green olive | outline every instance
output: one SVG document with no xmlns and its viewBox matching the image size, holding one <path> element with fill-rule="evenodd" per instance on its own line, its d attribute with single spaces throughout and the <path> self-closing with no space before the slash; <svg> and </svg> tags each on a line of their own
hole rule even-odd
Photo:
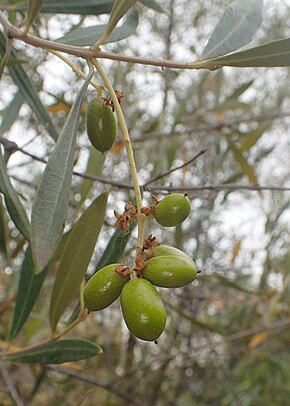
<svg viewBox="0 0 290 406">
<path fill-rule="evenodd" d="M 145 267 L 142 272 L 143 278 L 150 281 L 152 283 L 157 286 L 169 288 L 175 288 L 183 286 L 188 284 L 196 278 L 197 272 L 194 262 L 190 259 L 184 258 L 180 256 L 169 255 L 160 256 L 154 257 L 145 262 Z"/>
<path fill-rule="evenodd" d="M 179 224 L 185 220 L 188 216 L 190 212 L 191 208 L 189 199 L 183 194 L 175 193 L 177 194 L 172 194 L 165 197 L 158 203 L 155 209 L 154 217 L 159 224 L 165 227 L 173 227 Z"/>
<path fill-rule="evenodd" d="M 166 312 L 162 301 L 156 289 L 152 285 L 151 283 L 144 279 L 134 279 L 124 286 L 121 295 L 121 304 L 123 316 L 128 328 L 133 335 L 145 341 L 155 341 L 162 333 L 165 327 L 166 321 Z"/>
<path fill-rule="evenodd" d="M 106 266 L 95 273 L 86 284 L 84 292 L 84 300 L 85 306 L 88 310 L 92 311 L 96 311 L 101 310 L 107 307 L 113 303 L 120 295 L 123 287 L 129 281 L 129 277 L 124 276 L 114 271 L 119 264 L 115 263 Z"/>
<path fill-rule="evenodd" d="M 187 254 L 175 247 L 170 246 L 166 245 L 160 245 L 156 247 L 153 248 L 155 249 L 149 250 L 144 252 L 146 258 L 148 259 L 152 257 L 162 256 L 167 255 L 172 255 L 182 257 L 187 259 L 188 260 L 193 261 L 192 258 L 187 255 Z"/>
<path fill-rule="evenodd" d="M 92 144 L 96 149 L 102 153 L 109 150 L 113 145 L 116 139 L 117 129 L 116 120 L 114 114 L 112 110 L 108 105 L 104 105 L 103 99 L 99 98 L 94 98 L 88 105 L 86 120 L 86 124 L 88 136 Z"/>
</svg>

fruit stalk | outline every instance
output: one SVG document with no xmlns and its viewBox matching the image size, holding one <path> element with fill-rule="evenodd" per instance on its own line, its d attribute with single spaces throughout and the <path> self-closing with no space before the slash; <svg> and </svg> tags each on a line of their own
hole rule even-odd
<svg viewBox="0 0 290 406">
<path fill-rule="evenodd" d="M 144 238 L 144 221 L 146 216 L 141 213 L 142 203 L 142 197 L 138 177 L 136 165 L 131 141 L 123 112 L 112 85 L 108 77 L 100 64 L 95 58 L 92 62 L 102 79 L 107 89 L 114 104 L 114 106 L 118 119 L 121 130 L 123 136 L 128 158 L 133 184 L 136 200 L 137 215 L 138 231 L 138 239 L 136 251 L 137 256 L 142 249 Z M 136 277 L 135 273 L 132 273 L 133 277 Z M 133 267 L 135 267 L 135 263 Z"/>
</svg>

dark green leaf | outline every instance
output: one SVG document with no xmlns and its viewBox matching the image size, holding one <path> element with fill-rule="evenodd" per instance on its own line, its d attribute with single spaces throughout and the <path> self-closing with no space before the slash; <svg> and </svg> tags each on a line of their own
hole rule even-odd
<svg viewBox="0 0 290 406">
<path fill-rule="evenodd" d="M 101 174 L 103 166 L 104 163 L 106 158 L 106 154 L 103 154 L 95 149 L 96 148 L 92 147 L 90 149 L 89 156 L 86 169 L 85 172 L 86 174 L 93 175 L 97 176 Z M 86 199 L 93 185 L 94 181 L 93 181 L 89 179 L 84 179 L 82 185 L 80 193 L 81 194 L 81 198 L 78 207 L 81 207 L 84 202 Z"/>
<path fill-rule="evenodd" d="M 8 222 L 8 218 L 5 207 L 4 206 L 2 197 L 0 194 L 0 255 L 2 255 L 7 263 L 10 263 L 9 241 L 9 233 Z"/>
<path fill-rule="evenodd" d="M 57 274 L 53 288 L 50 307 L 50 323 L 53 331 L 54 331 L 61 316 L 71 301 L 77 295 L 81 282 L 84 277 L 92 256 L 98 236 L 102 227 L 106 210 L 108 196 L 108 192 L 105 192 L 94 200 L 74 226 L 71 232 L 68 240 L 61 256 Z"/>
<path fill-rule="evenodd" d="M 117 229 L 115 230 L 113 235 L 107 245 L 105 250 L 96 267 L 95 272 L 107 265 L 112 263 L 116 263 L 118 262 L 126 247 L 126 246 L 131 234 L 132 228 L 131 228 L 129 233 L 125 235 L 124 235 L 122 230 Z"/>
<path fill-rule="evenodd" d="M 283 39 L 264 44 L 247 50 L 239 52 L 226 56 L 214 59 L 212 59 L 206 63 L 207 67 L 213 66 L 214 67 L 224 66 L 247 67 L 285 67 L 290 66 L 290 38 Z"/>
<path fill-rule="evenodd" d="M 30 238 L 30 226 L 28 218 L 25 210 L 20 201 L 16 192 L 11 183 L 6 171 L 6 166 L 2 152 L 0 147 L 0 192 L 4 195 L 6 206 L 11 218 L 15 225 L 22 234 L 28 241 Z"/>
<path fill-rule="evenodd" d="M 57 39 L 56 41 L 66 44 L 80 46 L 87 46 L 92 45 L 99 40 L 104 33 L 106 29 L 107 25 L 98 25 L 78 29 L 62 37 Z M 121 40 L 135 33 L 138 25 L 138 13 L 135 9 L 127 19 L 121 26 L 116 28 L 105 42 L 105 43 L 109 43 Z"/>
<path fill-rule="evenodd" d="M 62 340 L 48 344 L 42 346 L 29 351 L 24 351 L 4 358 L 11 361 L 32 364 L 36 363 L 41 364 L 58 364 L 86 359 L 97 355 L 98 354 L 103 353 L 101 347 L 87 340 L 79 340 L 65 339 L 67 340 Z"/>
<path fill-rule="evenodd" d="M 17 92 L 12 101 L 5 111 L 3 115 L 3 117 L 0 128 L 0 136 L 4 134 L 5 132 L 9 130 L 16 120 L 18 118 L 19 112 L 24 100 L 22 95 L 21 92 Z"/>
<path fill-rule="evenodd" d="M 38 275 L 35 275 L 34 270 L 34 266 L 32 258 L 31 250 L 29 246 L 26 251 L 24 260 L 23 260 L 20 272 L 20 276 L 18 288 L 18 292 L 16 300 L 16 305 L 15 309 L 11 328 L 9 334 L 9 339 L 13 339 L 19 332 L 27 319 L 32 309 L 37 298 L 47 273 L 48 267 L 46 267 L 44 271 Z"/>
<path fill-rule="evenodd" d="M 232 99 L 236 99 L 240 97 L 245 91 L 249 89 L 249 86 L 250 88 L 254 81 L 255 80 L 251 80 L 244 83 L 242 85 L 235 89 L 233 93 L 228 97 L 227 96 L 227 100 Z"/>
<path fill-rule="evenodd" d="M 98 15 L 110 12 L 114 3 L 114 0 L 84 0 L 81 2 L 78 0 L 44 0 L 43 5 L 41 11 L 43 13 L 54 13 L 69 14 L 92 15 Z M 28 2 L 17 4 L 17 8 L 21 10 L 27 10 L 27 3 Z"/>
<path fill-rule="evenodd" d="M 50 118 L 46 109 L 43 105 L 34 86 L 32 82 L 27 75 L 23 67 L 18 64 L 14 66 L 9 65 L 9 71 L 13 80 L 18 87 L 24 98 L 34 113 L 41 124 L 42 124 L 53 139 L 56 140 L 58 136 L 58 134 Z M 0 32 L 0 55 L 4 56 L 5 52 L 6 43 L 5 38 L 2 32 Z M 11 55 L 12 57 L 17 60 L 17 53 L 12 50 Z"/>
<path fill-rule="evenodd" d="M 31 235 L 31 245 L 35 266 L 35 271 L 39 272 L 45 267 L 53 255 L 62 235 L 65 218 L 68 205 L 71 186 L 71 182 L 74 160 L 75 148 L 81 108 L 83 98 L 92 75 L 90 74 L 81 88 L 74 102 L 55 147 L 50 156 L 42 177 L 40 184 L 32 210 Z"/>
<path fill-rule="evenodd" d="M 250 42 L 260 25 L 263 19 L 263 0 L 235 0 L 227 7 L 217 26 L 214 30 L 202 54 L 203 59 L 211 59 L 231 52 Z"/>
<path fill-rule="evenodd" d="M 43 0 L 29 0 L 28 2 L 28 6 L 26 22 L 26 31 L 28 31 L 35 18 L 39 12 L 42 6 Z"/>
</svg>

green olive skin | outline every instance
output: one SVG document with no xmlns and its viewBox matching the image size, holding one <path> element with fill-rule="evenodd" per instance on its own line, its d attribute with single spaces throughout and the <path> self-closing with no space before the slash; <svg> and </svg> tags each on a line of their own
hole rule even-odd
<svg viewBox="0 0 290 406">
<path fill-rule="evenodd" d="M 193 262 L 194 262 L 192 258 L 182 251 L 175 247 L 170 246 L 161 244 L 153 249 L 153 254 L 149 251 L 145 251 L 144 253 L 146 258 L 148 259 L 152 257 L 162 256 L 167 255 L 171 255 L 184 258 Z"/>
<path fill-rule="evenodd" d="M 165 227 L 172 227 L 176 226 L 184 221 L 188 216 L 190 212 L 191 208 L 190 201 L 186 196 L 182 194 L 176 193 L 177 194 L 172 194 L 165 197 L 158 203 L 155 209 L 154 217 L 159 224 Z"/>
<path fill-rule="evenodd" d="M 113 112 L 111 108 L 103 103 L 103 100 L 100 98 L 95 98 L 89 103 L 87 111 L 86 122 L 87 133 L 91 143 L 97 150 L 103 153 L 111 148 L 114 144 L 116 139 L 117 131 L 117 126 L 115 117 Z"/>
<path fill-rule="evenodd" d="M 162 333 L 166 324 L 166 312 L 162 301 L 157 291 L 150 282 L 144 279 L 134 279 L 127 283 L 124 287 L 121 294 L 121 306 L 124 319 L 129 331 L 138 338 L 145 341 L 155 341 Z"/>
<path fill-rule="evenodd" d="M 190 283 L 195 279 L 196 279 L 197 273 L 196 267 L 193 261 L 189 259 L 172 255 L 166 255 L 154 257 L 145 262 L 145 267 L 142 272 L 143 278 L 150 281 L 153 284 L 160 287 L 171 288 L 175 288 L 184 286 Z"/>
<path fill-rule="evenodd" d="M 129 277 L 126 277 L 114 271 L 119 264 L 116 263 L 108 265 L 98 271 L 90 278 L 85 287 L 84 292 L 84 303 L 86 308 L 90 311 L 96 311 L 104 309 L 110 305 L 120 296 L 122 289 L 126 284 L 129 280 Z"/>
</svg>

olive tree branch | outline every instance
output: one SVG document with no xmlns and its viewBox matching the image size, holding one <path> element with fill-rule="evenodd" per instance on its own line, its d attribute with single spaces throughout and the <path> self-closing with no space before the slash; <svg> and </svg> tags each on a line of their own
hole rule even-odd
<svg viewBox="0 0 290 406">
<path fill-rule="evenodd" d="M 106 52 L 98 49 L 94 50 L 91 48 L 80 46 L 76 46 L 64 44 L 53 41 L 42 39 L 40 38 L 25 32 L 13 25 L 7 20 L 4 13 L 0 11 L 0 23 L 7 32 L 9 38 L 17 39 L 22 41 L 27 44 L 44 49 L 62 52 L 89 60 L 94 58 L 103 59 L 107 59 L 122 62 L 161 67 L 159 68 L 182 69 L 204 69 L 213 70 L 217 68 L 208 62 L 210 61 L 181 62 L 163 59 L 119 55 L 114 53 Z"/>
</svg>

